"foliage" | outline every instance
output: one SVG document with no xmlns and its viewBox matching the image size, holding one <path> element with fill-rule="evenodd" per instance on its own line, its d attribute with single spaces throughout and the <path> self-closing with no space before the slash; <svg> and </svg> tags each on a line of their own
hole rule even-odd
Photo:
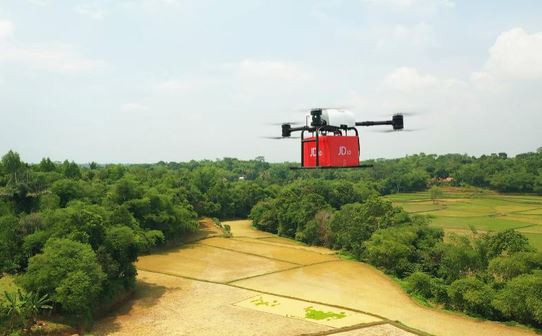
<svg viewBox="0 0 542 336">
<path fill-rule="evenodd" d="M 371 197 L 363 203 L 346 204 L 340 210 L 336 212 L 334 217 L 330 224 L 331 230 L 334 236 L 334 247 L 347 250 L 359 258 L 362 256 L 364 249 L 363 243 L 370 238 L 374 231 L 409 222 L 410 218 L 402 209 L 393 207 L 390 202 L 377 197 Z"/>
<path fill-rule="evenodd" d="M 473 277 L 467 277 L 455 281 L 451 284 L 448 290 L 449 301 L 451 306 L 459 310 L 474 314 L 478 314 L 482 316 L 491 316 L 491 302 L 495 294 L 493 289 L 482 281 Z"/>
<path fill-rule="evenodd" d="M 437 248 L 437 253 L 439 256 L 439 265 L 436 273 L 448 283 L 450 283 L 465 276 L 475 273 L 483 268 L 483 262 L 477 250 L 468 237 L 451 234 L 449 243 L 441 243 Z"/>
<path fill-rule="evenodd" d="M 442 198 L 444 193 L 443 193 L 442 189 L 436 186 L 434 186 L 429 189 L 430 197 L 433 202 L 434 203 L 438 203 L 438 200 Z"/>
<path fill-rule="evenodd" d="M 433 285 L 433 278 L 429 275 L 420 271 L 416 271 L 411 274 L 405 279 L 406 283 L 406 288 L 408 292 L 418 295 L 426 299 L 433 297 L 433 293 L 432 289 Z"/>
<path fill-rule="evenodd" d="M 229 238 L 233 237 L 233 235 L 231 231 L 231 226 L 228 224 L 224 224 L 223 228 L 224 232 L 224 236 L 225 238 Z"/>
<path fill-rule="evenodd" d="M 432 268 L 431 252 L 438 243 L 442 242 L 443 234 L 442 230 L 428 227 L 426 223 L 422 222 L 408 225 L 404 225 L 378 230 L 364 244 L 366 250 L 364 257 L 372 264 L 383 268 L 396 276 L 403 277 L 417 270 L 423 270 L 427 268 Z"/>
<path fill-rule="evenodd" d="M 520 252 L 507 256 L 500 256 L 492 259 L 489 264 L 488 271 L 493 277 L 496 283 L 505 283 L 518 276 L 530 273 L 538 269 L 542 269 L 542 254 L 533 252 Z"/>
<path fill-rule="evenodd" d="M 506 283 L 505 287 L 497 294 L 494 300 L 494 306 L 506 317 L 517 321 L 542 325 L 542 273 L 539 271 L 533 274 L 525 274 L 517 277 Z"/>
<path fill-rule="evenodd" d="M 0 321 L 4 320 L 0 327 L 0 332 L 10 333 L 15 332 L 20 329 L 29 329 L 36 321 L 37 316 L 43 311 L 51 309 L 53 308 L 49 304 L 50 301 L 47 294 L 40 296 L 36 293 L 32 292 L 24 292 L 19 289 L 15 292 L 4 291 L 5 302 L 0 302 Z"/>
<path fill-rule="evenodd" d="M 60 309 L 69 315 L 89 315 L 92 310 L 92 306 L 96 301 L 103 288 L 103 283 L 105 276 L 95 254 L 90 245 L 66 239 L 58 239 L 54 238 L 47 241 L 42 253 L 36 255 L 30 258 L 27 272 L 20 279 L 21 285 L 27 290 L 42 294 L 47 294 L 55 304 L 59 305 Z"/>
</svg>

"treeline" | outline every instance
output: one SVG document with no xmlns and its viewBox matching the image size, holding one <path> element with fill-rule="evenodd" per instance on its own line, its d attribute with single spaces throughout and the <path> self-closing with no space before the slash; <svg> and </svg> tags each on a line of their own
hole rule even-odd
<svg viewBox="0 0 542 336">
<path fill-rule="evenodd" d="M 385 194 L 400 192 L 410 192 L 424 190 L 430 185 L 446 183 L 455 186 L 473 186 L 483 188 L 489 188 L 500 192 L 523 193 L 535 193 L 542 194 L 542 147 L 535 152 L 525 153 L 511 158 L 505 153 L 483 155 L 479 157 L 457 154 L 435 155 L 420 154 L 408 156 L 404 158 L 389 160 L 373 160 L 364 162 L 374 164 L 374 168 L 366 170 L 360 174 L 364 179 L 375 183 L 380 193 Z M 348 172 L 348 174 L 359 174 L 359 172 Z"/>
<path fill-rule="evenodd" d="M 353 182 L 320 180 L 297 182 L 282 188 L 276 197 L 262 201 L 255 205 L 250 215 L 256 228 L 309 243 L 345 251 L 358 260 L 367 262 L 400 279 L 408 291 L 420 298 L 449 309 L 457 310 L 476 316 L 495 320 L 520 322 L 538 327 L 542 326 L 542 253 L 534 251 L 524 236 L 515 231 L 481 234 L 473 233 L 474 237 L 452 236 L 445 241 L 442 229 L 428 227 L 428 218 L 409 215 L 403 209 L 395 207 L 388 201 L 376 195 L 375 190 Z"/>
</svg>

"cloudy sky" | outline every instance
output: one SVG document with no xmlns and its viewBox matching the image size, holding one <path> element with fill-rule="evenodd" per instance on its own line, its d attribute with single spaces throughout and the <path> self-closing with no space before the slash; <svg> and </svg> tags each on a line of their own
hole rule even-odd
<svg viewBox="0 0 542 336">
<path fill-rule="evenodd" d="M 379 119 L 397 112 L 419 112 L 423 114 L 405 119 L 405 126 L 422 131 L 387 134 L 361 129 L 362 158 L 397 157 L 415 153 L 466 153 L 474 155 L 503 151 L 513 155 L 542 148 L 542 1 L 405 0 L 193 0 L 98 0 L 94 1 L 54 0 L 0 0 L 0 154 L 14 148 L 26 161 L 35 162 L 46 156 L 58 161 L 66 158 L 80 162 L 147 162 L 236 157 L 247 159 L 262 155 L 269 161 L 298 160 L 300 144 L 293 140 L 264 140 L 259 135 L 280 135 L 280 128 L 265 123 L 304 119 L 300 109 L 321 106 L 351 106 L 359 121 Z"/>
</svg>

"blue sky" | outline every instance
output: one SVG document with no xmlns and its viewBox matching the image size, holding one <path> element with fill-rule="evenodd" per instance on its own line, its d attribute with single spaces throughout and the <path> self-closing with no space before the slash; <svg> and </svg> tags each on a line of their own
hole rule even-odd
<svg viewBox="0 0 542 336">
<path fill-rule="evenodd" d="M 362 158 L 397 157 L 420 152 L 478 154 L 504 151 L 512 154 L 536 150 L 542 143 L 542 1 L 370 0 L 288 1 L 133 0 L 99 1 L 1 0 L 0 11 L 0 154 L 14 148 L 28 161 L 35 162 L 47 155 L 55 160 L 72 159 L 78 162 L 147 162 L 236 157 L 247 159 L 262 155 L 271 161 L 298 160 L 299 148 L 297 141 L 268 141 L 258 135 L 279 135 L 280 129 L 264 125 L 269 122 L 303 119 L 300 109 L 321 106 L 350 106 L 359 120 L 369 120 L 404 111 L 424 113 L 405 120 L 406 127 L 419 128 L 424 131 L 398 134 L 383 134 L 361 129 Z"/>
</svg>

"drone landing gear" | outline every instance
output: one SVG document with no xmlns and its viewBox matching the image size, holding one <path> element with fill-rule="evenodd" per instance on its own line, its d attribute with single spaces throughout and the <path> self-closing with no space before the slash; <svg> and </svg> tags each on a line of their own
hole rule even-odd
<svg viewBox="0 0 542 336">
<path fill-rule="evenodd" d="M 371 168 L 374 166 L 370 164 L 362 164 L 364 165 L 350 166 L 310 166 L 304 167 L 300 166 L 288 167 L 292 170 L 314 170 L 333 169 L 352 169 L 367 168 Z"/>
</svg>

